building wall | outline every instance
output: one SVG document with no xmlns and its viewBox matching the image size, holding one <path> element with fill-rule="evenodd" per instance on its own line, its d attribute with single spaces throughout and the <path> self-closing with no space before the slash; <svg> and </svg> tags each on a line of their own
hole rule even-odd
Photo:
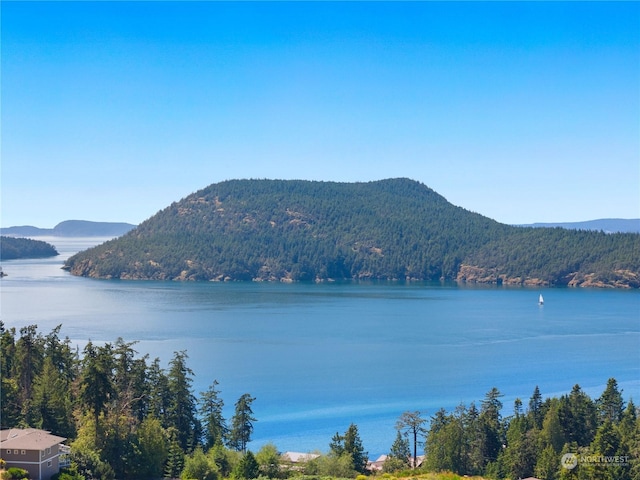
<svg viewBox="0 0 640 480">
<path fill-rule="evenodd" d="M 59 472 L 59 459 L 56 455 L 56 457 L 44 461 L 41 467 L 41 480 L 50 480 L 52 476 Z"/>
<path fill-rule="evenodd" d="M 48 480 L 59 471 L 59 447 L 56 445 L 48 449 L 42 451 L 32 450 L 17 450 L 17 455 L 15 450 L 3 448 L 0 453 L 2 458 L 6 461 L 7 468 L 15 467 L 27 470 L 31 479 L 36 480 Z"/>
</svg>

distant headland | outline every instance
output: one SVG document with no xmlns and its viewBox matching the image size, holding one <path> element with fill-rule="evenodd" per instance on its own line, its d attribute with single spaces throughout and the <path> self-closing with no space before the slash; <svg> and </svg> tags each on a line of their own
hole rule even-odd
<svg viewBox="0 0 640 480">
<path fill-rule="evenodd" d="M 608 218 L 606 219 L 601 219 L 577 222 L 545 223 L 537 223 L 522 225 L 517 225 L 524 227 L 547 228 L 554 228 L 558 227 L 573 230 L 601 231 L 607 233 L 640 233 L 640 219 L 630 219 Z"/>
<path fill-rule="evenodd" d="M 118 222 L 98 222 L 82 220 L 68 220 L 59 223 L 51 229 L 35 227 L 36 226 L 14 226 L 0 229 L 0 234 L 4 236 L 19 237 L 47 236 L 70 237 L 116 237 L 124 234 L 136 227 L 136 225 Z"/>
</svg>

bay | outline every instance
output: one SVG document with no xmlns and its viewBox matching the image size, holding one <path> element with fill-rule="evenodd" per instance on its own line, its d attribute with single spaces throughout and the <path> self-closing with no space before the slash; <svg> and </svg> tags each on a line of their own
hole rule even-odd
<svg viewBox="0 0 640 480">
<path fill-rule="evenodd" d="M 3 270 L 9 275 L 0 281 L 0 315 L 7 328 L 36 324 L 44 335 L 61 323 L 62 333 L 82 348 L 89 339 L 95 342 L 135 341 L 138 352 L 160 358 L 165 366 L 176 351 L 186 350 L 196 396 L 217 379 L 228 418 L 232 415 L 234 402 L 245 392 L 257 397 L 252 407 L 257 420 L 250 448 L 254 450 L 271 441 L 282 451 L 327 451 L 333 433 L 345 431 L 351 422 L 357 424 L 365 447 L 372 457 L 387 452 L 395 437 L 394 423 L 404 410 L 420 410 L 427 418 L 440 408 L 452 409 L 461 403 L 479 402 L 494 385 L 503 393 L 503 415 L 513 414 L 513 401 L 519 396 L 526 406 L 536 384 L 544 396 L 565 394 L 577 383 L 594 399 L 601 394 L 609 377 L 616 378 L 626 400 L 640 398 L 640 291 L 556 288 L 544 289 L 421 284 L 365 283 L 301 284 L 243 283 L 189 283 L 101 280 L 74 277 L 59 268 L 70 254 L 105 240 L 46 237 L 62 254 L 52 259 L 4 261 Z M 539 292 L 545 296 L 545 306 L 537 305 Z"/>
</svg>

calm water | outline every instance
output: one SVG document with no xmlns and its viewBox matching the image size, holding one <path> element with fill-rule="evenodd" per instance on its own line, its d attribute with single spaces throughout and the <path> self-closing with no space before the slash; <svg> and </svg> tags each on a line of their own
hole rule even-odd
<svg viewBox="0 0 640 480">
<path fill-rule="evenodd" d="M 252 407 L 257 418 L 252 449 L 272 440 L 281 451 L 327 451 L 332 434 L 356 423 L 370 456 L 387 452 L 395 437 L 394 421 L 404 410 L 421 410 L 428 417 L 441 407 L 452 409 L 460 403 L 479 402 L 493 385 L 505 393 L 503 415 L 511 415 L 514 398 L 521 397 L 526 405 L 536 384 L 544 396 L 567 393 L 576 382 L 594 398 L 600 395 L 609 377 L 616 377 L 625 397 L 640 401 L 640 291 L 576 289 L 468 288 L 449 286 L 370 284 L 235 284 L 104 281 L 73 277 L 59 268 L 70 254 L 96 243 L 96 239 L 47 238 L 62 254 L 54 259 L 3 262 L 3 270 L 10 275 L 1 280 L 1 317 L 7 327 L 37 324 L 42 334 L 63 323 L 62 334 L 83 347 L 87 341 L 138 340 L 137 350 L 168 363 L 174 351 L 187 350 L 197 395 L 217 379 L 229 418 L 238 397 L 247 391 L 257 398 Z M 543 308 L 536 303 L 540 292 L 546 297 Z"/>
</svg>

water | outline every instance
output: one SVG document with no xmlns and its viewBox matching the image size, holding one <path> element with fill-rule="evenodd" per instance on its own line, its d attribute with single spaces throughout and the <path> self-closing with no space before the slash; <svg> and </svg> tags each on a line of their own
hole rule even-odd
<svg viewBox="0 0 640 480">
<path fill-rule="evenodd" d="M 463 287 L 420 284 L 338 284 L 190 283 L 107 281 L 73 277 L 59 268 L 66 257 L 99 241 L 95 239 L 48 238 L 44 239 L 55 245 L 62 254 L 54 259 L 7 261 L 2 266 L 8 276 L 1 280 L 1 317 L 8 328 L 36 324 L 44 335 L 61 323 L 62 333 L 82 348 L 90 338 L 94 342 L 114 341 L 118 337 L 137 342 L 136 349 L 167 364 L 175 351 L 186 350 L 195 376 L 193 385 L 196 396 L 217 379 L 228 419 L 232 414 L 235 401 L 245 392 L 257 397 L 252 407 L 258 420 L 250 447 L 255 450 L 270 440 L 282 451 L 327 451 L 332 434 L 345 431 L 351 422 L 357 423 L 365 448 L 372 457 L 387 452 L 395 437 L 394 423 L 404 410 L 421 410 L 427 418 L 442 406 L 449 411 L 461 403 L 479 402 L 494 385 L 505 395 L 503 415 L 510 415 L 516 396 L 526 404 L 537 384 L 544 396 L 561 395 L 577 383 L 594 399 L 601 394 L 608 378 L 615 377 L 626 399 L 640 399 L 640 291 L 580 289 L 537 289 L 485 287 Z M 539 292 L 545 296 L 545 306 L 537 305 Z"/>
</svg>

